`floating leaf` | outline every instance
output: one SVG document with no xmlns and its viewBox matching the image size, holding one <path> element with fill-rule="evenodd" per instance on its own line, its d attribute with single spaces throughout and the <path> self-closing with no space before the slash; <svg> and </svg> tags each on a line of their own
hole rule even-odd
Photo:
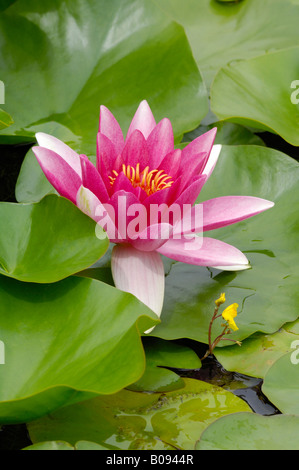
<svg viewBox="0 0 299 470">
<path fill-rule="evenodd" d="M 0 422 L 4 424 L 28 422 L 69 403 L 73 403 L 100 394 L 111 394 L 136 381 L 142 376 L 145 366 L 144 350 L 141 343 L 140 334 L 157 323 L 157 317 L 146 307 L 131 295 L 120 291 L 99 281 L 74 276 L 59 282 L 48 284 L 23 283 L 1 275 L 0 280 L 0 338 L 5 347 L 5 364 L 0 365 Z"/>
<path fill-rule="evenodd" d="M 105 236 L 102 240 L 98 239 L 95 233 L 95 223 L 76 208 L 74 204 L 64 198 L 51 194 L 38 203 L 28 204 L 0 203 L 0 214 L 1 224 L 5 229 L 0 232 L 0 273 L 22 281 L 44 283 L 57 281 L 88 267 L 99 259 L 107 250 L 109 242 Z"/>
<path fill-rule="evenodd" d="M 267 52 L 299 45 L 298 27 L 299 7 L 291 4 L 290 0 L 245 0 L 228 4 L 218 2 L 214 0 L 165 0 L 155 0 L 156 4 L 171 16 L 174 20 L 183 25 L 191 45 L 194 56 L 208 86 L 209 86 L 219 69 L 234 60 L 251 58 Z M 232 95 L 228 94 L 230 101 L 228 111 L 230 111 L 232 103 L 238 100 Z M 271 81 L 275 81 L 276 76 L 271 76 Z M 227 95 L 227 89 L 223 92 Z"/>
<path fill-rule="evenodd" d="M 274 363 L 279 358 L 292 350 L 291 344 L 295 341 L 299 341 L 299 320 L 285 325 L 272 335 L 268 335 L 257 333 L 244 340 L 241 348 L 236 347 L 216 348 L 214 353 L 218 360 L 227 370 L 234 371 L 251 376 L 263 378 L 268 370 Z"/>
<path fill-rule="evenodd" d="M 54 450 L 75 450 L 75 448 L 69 444 L 65 442 L 61 441 L 51 441 L 47 442 L 44 442 L 29 446 L 22 450 L 36 450 L 40 451 L 47 450 L 53 451 Z"/>
<path fill-rule="evenodd" d="M 0 110 L 0 130 L 8 127 L 13 124 L 13 120 L 11 116 L 6 112 L 1 109 Z"/>
<path fill-rule="evenodd" d="M 30 446 L 22 450 L 79 450 L 107 450 L 107 448 L 98 444 L 92 442 L 84 441 L 80 441 L 75 444 L 75 446 L 71 446 L 71 445 L 65 442 L 61 441 L 47 441 L 49 442 L 38 443 Z"/>
<path fill-rule="evenodd" d="M 247 404 L 239 398 L 221 388 L 193 379 L 185 379 L 185 388 L 175 391 L 164 393 L 143 393 L 124 390 L 115 395 L 104 396 L 62 409 L 29 425 L 30 436 L 33 442 L 59 439 L 64 440 L 73 444 L 79 440 L 86 440 L 99 443 L 113 449 L 140 449 L 144 450 L 153 449 L 193 449 L 196 441 L 203 430 L 212 422 L 219 417 L 229 413 L 250 410 Z"/>
<path fill-rule="evenodd" d="M 211 91 L 211 107 L 214 113 L 220 118 L 266 130 L 276 133 L 292 145 L 299 146 L 299 136 L 298 132 L 299 120 L 299 80 L 296 87 L 295 79 L 299 76 L 299 46 L 285 50 L 266 54 L 249 60 L 232 63 L 221 69 L 215 78 Z M 296 16 L 298 23 L 299 15 Z"/>
<path fill-rule="evenodd" d="M 271 368 L 267 371 L 262 388 L 263 392 L 272 403 L 283 413 L 294 414 L 299 415 L 299 343 L 297 339 L 296 342 L 291 347 L 293 351 L 284 355 L 273 364 Z"/>
<path fill-rule="evenodd" d="M 252 132 L 248 129 L 240 125 L 235 124 L 223 121 L 219 121 L 207 126 L 202 125 L 193 131 L 192 131 L 184 135 L 184 141 L 189 142 L 195 139 L 200 135 L 201 135 L 215 127 L 217 127 L 217 132 L 214 144 L 229 145 L 265 145 L 261 138 L 257 136 Z"/>
<path fill-rule="evenodd" d="M 178 389 L 184 387 L 184 381 L 173 371 L 167 369 L 167 367 L 178 369 L 196 369 L 201 367 L 201 362 L 196 353 L 188 347 L 155 338 L 148 338 L 144 337 L 143 341 L 145 349 L 146 359 L 146 367 L 144 375 L 135 383 L 128 387 L 132 390 L 139 391 L 168 391 Z"/>
<path fill-rule="evenodd" d="M 203 432 L 197 445 L 195 450 L 299 450 L 298 436 L 299 428 L 299 416 L 277 415 L 279 416 L 262 416 L 251 413 L 236 413 L 236 414 L 223 417 L 213 423 Z"/>
<path fill-rule="evenodd" d="M 125 132 L 140 101 L 147 99 L 157 119 L 167 116 L 172 120 L 176 137 L 197 126 L 208 111 L 208 102 L 205 87 L 191 52 L 183 27 L 173 22 L 148 0 L 89 0 L 56 0 L 54 9 L 52 1 L 19 0 L 0 15 L 0 40 L 5 53 L 1 59 L 1 79 L 10 85 L 7 89 L 6 98 L 16 122 L 8 132 L 2 132 L 0 140 L 5 144 L 7 135 L 14 135 L 17 141 L 34 139 L 34 133 L 41 131 L 54 135 L 73 146 L 74 150 L 89 155 L 95 155 L 96 141 L 100 104 L 105 105 L 113 112 Z"/>
</svg>

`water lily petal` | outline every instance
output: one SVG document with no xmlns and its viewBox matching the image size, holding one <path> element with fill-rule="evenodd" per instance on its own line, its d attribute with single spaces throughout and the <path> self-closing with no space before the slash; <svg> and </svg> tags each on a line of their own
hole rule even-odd
<svg viewBox="0 0 299 470">
<path fill-rule="evenodd" d="M 205 175 L 200 175 L 196 177 L 193 177 L 191 181 L 189 181 L 189 185 L 183 190 L 183 192 L 176 197 L 175 203 L 181 206 L 182 208 L 183 204 L 188 204 L 191 206 L 194 204 L 200 193 L 200 192 L 204 185 L 207 179 Z"/>
<path fill-rule="evenodd" d="M 144 135 L 138 130 L 134 130 L 131 134 L 129 138 L 127 138 L 126 143 L 122 152 L 122 158 L 125 164 L 131 166 L 135 169 L 137 164 L 140 163 L 140 171 L 144 170 L 149 164 L 149 156 L 146 141 Z"/>
<path fill-rule="evenodd" d="M 256 197 L 244 196 L 225 196 L 206 201 L 202 203 L 203 207 L 203 230 L 205 231 L 212 230 L 232 224 L 243 220 L 249 218 L 273 207 L 274 203 L 270 201 Z"/>
<path fill-rule="evenodd" d="M 151 169 L 157 169 L 166 155 L 174 150 L 174 139 L 172 126 L 170 120 L 164 117 L 157 125 L 153 130 L 147 139 L 147 143 L 151 165 Z"/>
<path fill-rule="evenodd" d="M 160 255 L 156 252 L 150 252 L 140 251 L 130 246 L 122 246 L 118 245 L 113 247 L 111 261 L 111 266 L 114 282 L 116 287 L 121 290 L 133 294 L 159 316 L 160 316 L 162 309 L 164 297 L 165 278 L 164 271 L 164 266 Z"/>
<path fill-rule="evenodd" d="M 52 136 L 45 133 L 40 132 L 36 134 L 36 139 L 40 147 L 43 147 L 51 150 L 62 157 L 73 169 L 81 178 L 81 168 L 79 155 L 72 149 L 62 141 Z"/>
<path fill-rule="evenodd" d="M 226 271 L 237 271 L 246 270 L 251 268 L 250 264 L 246 264 L 248 265 L 232 265 L 210 266 L 210 268 L 219 269 L 217 270 Z"/>
<path fill-rule="evenodd" d="M 129 223 L 137 216 L 133 210 L 131 213 L 129 208 L 141 207 L 140 201 L 133 192 L 127 191 L 121 189 L 113 194 L 110 199 L 109 203 L 115 215 L 114 219 L 118 230 L 119 238 L 116 242 L 120 243 L 123 241 L 127 241 L 127 230 Z"/>
<path fill-rule="evenodd" d="M 274 203 L 270 201 L 256 197 L 244 196 L 225 196 L 205 201 L 201 204 L 202 216 L 202 220 L 196 220 L 195 214 L 197 210 L 197 205 L 192 207 L 190 213 L 186 215 L 186 220 L 188 217 L 188 224 L 184 222 L 184 217 L 179 225 L 174 229 L 174 234 L 182 233 L 187 234 L 212 230 L 230 225 L 251 217 L 273 207 Z M 186 226 L 186 230 L 182 228 Z"/>
<path fill-rule="evenodd" d="M 201 153 L 205 153 L 209 156 L 211 152 L 215 139 L 217 131 L 216 127 L 201 135 L 194 140 L 190 143 L 183 149 L 182 160 L 182 165 L 194 158 Z"/>
<path fill-rule="evenodd" d="M 97 168 L 100 173 L 102 173 L 104 165 L 104 169 L 110 173 L 115 169 L 115 162 L 117 157 L 117 153 L 114 145 L 109 138 L 105 135 L 99 132 L 97 135 Z"/>
<path fill-rule="evenodd" d="M 97 221 L 96 212 L 97 207 L 102 204 L 101 203 L 94 193 L 87 188 L 82 185 L 81 185 L 77 193 L 76 198 L 76 204 L 79 209 L 94 220 Z"/>
<path fill-rule="evenodd" d="M 172 239 L 167 241 L 163 246 L 157 249 L 158 252 L 172 259 L 189 264 L 203 266 L 219 266 L 222 270 L 226 267 L 238 267 L 238 269 L 247 269 L 249 265 L 247 258 L 240 250 L 226 243 L 215 239 L 204 237 L 195 237 L 176 240 Z"/>
<path fill-rule="evenodd" d="M 155 251 L 165 243 L 172 236 L 173 226 L 167 223 L 160 223 L 158 224 L 154 224 L 149 226 L 145 229 L 139 233 L 130 241 L 131 245 L 139 250 L 144 251 Z"/>
<path fill-rule="evenodd" d="M 191 159 L 182 170 L 182 168 L 179 169 L 179 173 L 182 177 L 181 185 L 179 189 L 178 194 L 182 193 L 194 180 L 196 176 L 200 176 L 205 166 L 208 159 L 208 153 L 201 153 L 197 155 L 196 154 L 196 158 Z"/>
<path fill-rule="evenodd" d="M 179 188 L 181 187 L 181 183 L 182 177 L 178 177 L 174 182 L 169 188 L 165 188 L 150 195 L 143 199 L 142 198 L 142 203 L 144 204 L 148 211 L 150 211 L 151 206 L 166 204 L 169 206 L 174 203 L 179 192 Z"/>
<path fill-rule="evenodd" d="M 212 149 L 208 160 L 202 174 L 206 175 L 208 179 L 212 173 L 215 167 L 219 157 L 222 147 L 222 145 L 218 144 L 216 145 L 214 145 Z"/>
<path fill-rule="evenodd" d="M 172 152 L 168 153 L 162 161 L 157 169 L 159 170 L 163 170 L 165 173 L 173 178 L 176 178 L 180 167 L 181 158 L 182 152 L 180 149 L 177 149 Z"/>
<path fill-rule="evenodd" d="M 127 133 L 126 140 L 127 141 L 135 130 L 139 130 L 143 135 L 147 140 L 147 138 L 155 127 L 156 126 L 156 122 L 152 112 L 146 100 L 143 100 L 140 104 L 132 120 Z"/>
<path fill-rule="evenodd" d="M 77 193 L 76 200 L 76 204 L 79 209 L 98 223 L 99 227 L 96 228 L 96 234 L 98 238 L 106 236 L 101 229 L 100 231 L 99 228 L 104 226 L 108 236 L 112 241 L 117 235 L 117 233 L 114 221 L 110 216 L 104 205 L 98 199 L 93 192 L 81 185 Z M 105 225 L 104 223 L 103 220 L 105 220 Z"/>
<path fill-rule="evenodd" d="M 124 145 L 124 140 L 122 131 L 119 124 L 116 119 L 110 111 L 105 106 L 101 105 L 100 109 L 99 132 L 107 137 L 113 144 L 115 148 L 117 153 L 121 153 Z"/>
<path fill-rule="evenodd" d="M 116 193 L 122 190 L 127 192 L 131 192 L 138 198 L 140 194 L 141 190 L 141 188 L 137 187 L 134 188 L 131 182 L 123 172 L 121 171 L 117 177 L 116 178 L 113 184 L 113 192 Z"/>
<path fill-rule="evenodd" d="M 78 174 L 60 155 L 49 149 L 38 146 L 32 148 L 33 151 L 44 173 L 48 180 L 61 196 L 65 197 L 70 200 L 76 205 L 76 196 L 79 188 L 82 182 L 81 178 Z"/>
<path fill-rule="evenodd" d="M 101 202 L 104 203 L 108 201 L 109 197 L 107 190 L 103 181 L 98 171 L 85 155 L 80 155 L 80 160 L 82 171 L 82 182 L 83 186 L 87 188 L 94 193 Z"/>
</svg>

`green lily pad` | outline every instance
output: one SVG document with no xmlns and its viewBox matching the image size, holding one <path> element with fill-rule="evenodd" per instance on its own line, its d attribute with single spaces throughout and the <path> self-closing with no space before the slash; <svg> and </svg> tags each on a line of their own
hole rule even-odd
<svg viewBox="0 0 299 470">
<path fill-rule="evenodd" d="M 195 450 L 299 450 L 298 436 L 299 430 L 299 416 L 284 415 L 270 416 L 263 416 L 251 413 L 236 413 L 236 414 L 223 417 L 213 423 L 203 432 L 197 445 Z"/>
<path fill-rule="evenodd" d="M 30 204 L 0 203 L 0 216 L 3 229 L 0 235 L 0 273 L 22 281 L 42 283 L 55 282 L 88 267 L 98 260 L 106 251 L 110 242 L 105 236 L 102 241 L 95 236 L 95 223 L 89 218 L 79 211 L 74 204 L 64 198 L 51 194 L 38 203 Z"/>
<path fill-rule="evenodd" d="M 35 132 L 42 131 L 54 135 L 73 146 L 74 150 L 87 155 L 95 155 L 96 141 L 100 104 L 105 105 L 113 112 L 125 132 L 140 101 L 147 99 L 157 119 L 167 116 L 172 120 L 176 137 L 197 126 L 208 111 L 207 94 L 183 28 L 172 21 L 151 2 L 144 0 L 112 0 L 108 2 L 104 0 L 57 0 L 53 9 L 53 1 L 18 0 L 0 15 L 0 41 L 6 51 L 1 64 L 1 80 L 10 85 L 6 91 L 6 100 L 16 121 L 9 131 L 0 133 L 0 141 L 5 144 L 7 135 L 14 135 L 16 139 L 33 140 Z"/>
<path fill-rule="evenodd" d="M 217 127 L 217 132 L 214 144 L 229 145 L 258 145 L 265 146 L 263 140 L 248 129 L 243 126 L 223 121 L 220 121 L 206 126 L 202 125 L 196 129 L 184 135 L 184 141 L 190 142 L 215 127 Z"/>
<path fill-rule="evenodd" d="M 75 444 L 75 446 L 71 446 L 71 445 L 65 442 L 61 441 L 47 441 L 49 442 L 38 443 L 27 447 L 23 450 L 75 450 L 107 450 L 107 448 L 98 444 L 92 442 L 84 441 L 80 441 Z"/>
<path fill-rule="evenodd" d="M 99 444 L 93 442 L 85 441 L 78 441 L 75 445 L 75 450 L 109 450 L 108 448 Z"/>
<path fill-rule="evenodd" d="M 246 0 L 229 4 L 211 0 L 162 0 L 155 0 L 155 3 L 171 16 L 174 20 L 183 25 L 191 45 L 194 56 L 203 74 L 206 83 L 209 87 L 219 69 L 233 60 L 246 59 L 254 57 L 267 52 L 299 45 L 298 27 L 299 7 L 292 4 L 290 0 Z M 225 90 L 230 98 L 228 112 L 233 102 L 232 95 Z M 275 80 L 277 76 L 271 76 L 271 82 Z M 295 74 L 292 80 L 297 79 Z"/>
<path fill-rule="evenodd" d="M 184 381 L 173 371 L 167 369 L 167 367 L 178 369 L 197 369 L 201 367 L 201 362 L 196 353 L 188 347 L 155 338 L 148 338 L 144 337 L 143 341 L 146 357 L 146 367 L 144 375 L 135 383 L 128 388 L 136 391 L 153 391 L 157 392 L 175 390 L 184 387 Z"/>
<path fill-rule="evenodd" d="M 299 415 L 299 341 L 297 340 L 291 347 L 293 351 L 286 354 L 276 361 L 266 373 L 262 389 L 263 392 L 272 403 L 283 413 Z"/>
<path fill-rule="evenodd" d="M 13 124 L 14 121 L 13 120 L 11 116 L 6 112 L 1 109 L 0 110 L 0 130 L 8 127 Z"/>
<path fill-rule="evenodd" d="M 222 3 L 238 3 L 243 0 L 216 0 L 217 2 Z"/>
<path fill-rule="evenodd" d="M 21 282 L 1 275 L 0 280 L 0 338 L 5 350 L 5 364 L 0 365 L 0 424 L 28 422 L 67 404 L 77 402 L 101 394 L 111 394 L 136 381 L 143 375 L 145 366 L 144 350 L 139 335 L 158 322 L 156 315 L 133 296 L 98 281 L 74 276 L 53 284 L 38 284 Z"/>
<path fill-rule="evenodd" d="M 292 350 L 292 343 L 299 340 L 299 320 L 285 325 L 272 335 L 268 335 L 257 333 L 244 340 L 241 348 L 231 346 L 224 348 L 217 348 L 213 351 L 217 359 L 227 370 L 234 371 L 251 376 L 263 378 L 270 367 L 282 356 Z"/>
<path fill-rule="evenodd" d="M 174 263 L 166 277 L 165 301 L 160 324 L 153 330 L 152 335 L 165 339 L 190 338 L 204 343 L 208 342 L 207 332 L 214 309 L 214 302 L 222 292 L 226 293 L 227 302 L 223 308 L 235 302 L 239 304 L 238 315 L 236 319 L 239 330 L 230 335 L 231 339 L 242 340 L 258 331 L 268 334 L 274 333 L 285 323 L 295 321 L 298 317 L 299 294 L 298 290 L 299 272 L 299 255 L 298 251 L 299 221 L 297 206 L 299 195 L 299 163 L 281 153 L 265 147 L 249 146 L 224 146 L 215 169 L 199 197 L 198 202 L 216 197 L 230 195 L 244 195 L 261 197 L 275 202 L 275 207 L 261 214 L 233 225 L 204 234 L 222 240 L 238 248 L 245 253 L 251 264 L 251 269 L 237 272 L 227 272 L 212 268 L 207 268 L 178 263 Z M 223 330 L 220 318 L 215 323 L 212 333 L 216 336 Z M 228 346 L 230 342 L 222 341 L 219 346 Z"/>
<path fill-rule="evenodd" d="M 164 393 L 143 393 L 123 390 L 117 394 L 99 397 L 82 403 L 64 408 L 29 425 L 30 438 L 34 442 L 58 439 L 67 441 L 73 445 L 79 440 L 86 440 L 98 443 L 113 449 L 140 449 L 144 450 L 175 449 L 193 449 L 196 441 L 203 430 L 217 418 L 226 414 L 242 411 L 249 411 L 249 407 L 243 400 L 220 388 L 194 379 L 185 379 L 185 388 L 175 391 Z"/>
<path fill-rule="evenodd" d="M 32 445 L 25 448 L 22 450 L 39 450 L 37 451 L 49 450 L 53 451 L 54 450 L 75 450 L 75 447 L 74 447 L 67 443 L 62 441 L 48 441 L 50 442 L 37 443 L 39 444 Z"/>
<path fill-rule="evenodd" d="M 249 60 L 232 63 L 221 69 L 215 78 L 211 91 L 211 107 L 214 113 L 221 119 L 252 126 L 258 128 L 265 129 L 278 134 L 292 145 L 299 146 L 299 136 L 298 132 L 299 120 L 299 112 L 298 85 L 293 89 L 292 84 L 296 85 L 295 80 L 299 75 L 299 46 L 290 49 L 266 54 Z M 296 16 L 298 23 L 299 15 Z"/>
</svg>

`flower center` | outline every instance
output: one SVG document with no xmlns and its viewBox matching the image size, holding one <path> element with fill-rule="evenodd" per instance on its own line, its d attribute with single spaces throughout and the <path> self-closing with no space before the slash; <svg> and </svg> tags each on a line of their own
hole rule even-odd
<svg viewBox="0 0 299 470">
<path fill-rule="evenodd" d="M 130 165 L 122 164 L 122 171 L 125 175 L 130 181 L 133 187 L 139 187 L 145 191 L 149 195 L 154 194 L 154 193 L 163 189 L 171 187 L 173 183 L 172 177 L 168 175 L 162 170 L 157 171 L 157 169 L 150 171 L 148 166 L 142 171 L 140 173 L 140 164 L 138 163 L 135 168 Z M 115 169 L 112 172 L 114 176 L 109 176 L 110 184 L 113 185 L 115 180 L 119 173 Z"/>
</svg>

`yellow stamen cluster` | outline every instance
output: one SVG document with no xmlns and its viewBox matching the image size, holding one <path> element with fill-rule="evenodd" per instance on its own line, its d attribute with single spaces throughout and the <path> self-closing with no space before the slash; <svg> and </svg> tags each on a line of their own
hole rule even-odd
<svg viewBox="0 0 299 470">
<path fill-rule="evenodd" d="M 157 169 L 150 171 L 148 166 L 142 171 L 140 171 L 140 164 L 138 163 L 135 168 L 130 165 L 122 164 L 122 171 L 125 175 L 130 181 L 133 187 L 139 187 L 145 191 L 149 195 L 154 194 L 154 193 L 163 189 L 171 187 L 173 183 L 171 176 L 169 176 L 162 170 L 157 170 Z M 110 184 L 113 185 L 116 178 L 119 174 L 115 169 L 112 172 L 114 176 L 109 176 Z"/>
</svg>

